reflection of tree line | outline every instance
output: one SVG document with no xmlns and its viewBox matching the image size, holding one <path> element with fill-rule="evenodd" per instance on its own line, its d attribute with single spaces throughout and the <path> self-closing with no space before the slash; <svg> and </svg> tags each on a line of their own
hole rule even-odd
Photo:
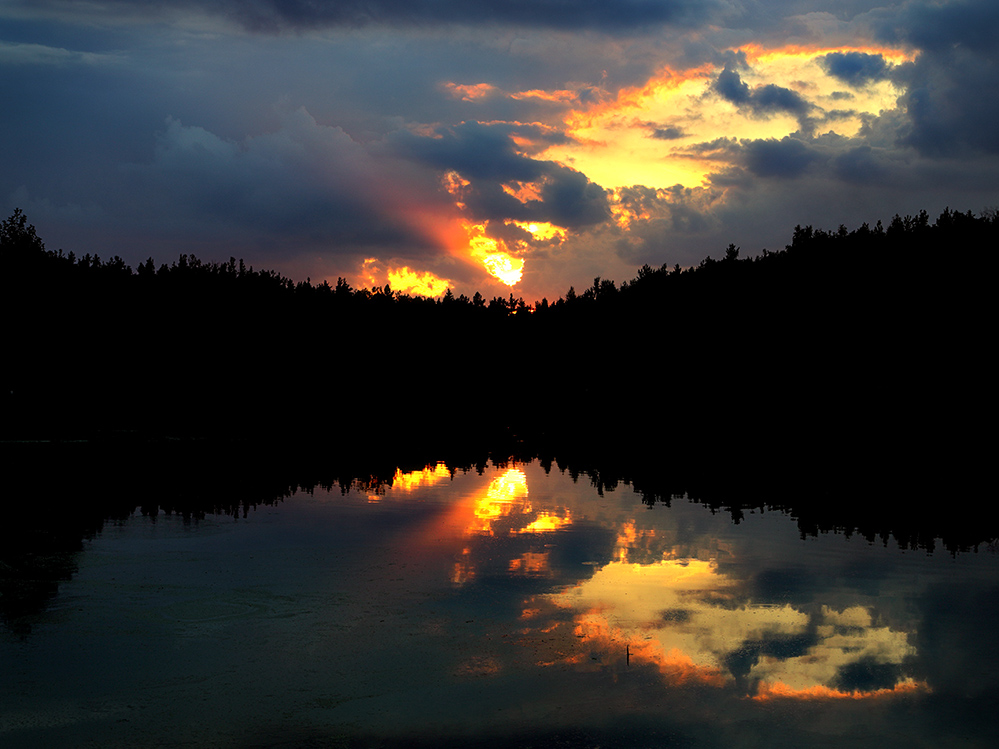
<svg viewBox="0 0 999 749">
<path fill-rule="evenodd" d="M 912 508 L 907 497 L 872 505 L 845 494 L 831 498 L 816 487 L 793 486 L 767 480 L 720 479 L 716 467 L 684 461 L 665 467 L 635 455 L 605 451 L 602 455 L 564 443 L 556 459 L 543 445 L 509 434 L 495 436 L 489 441 L 430 448 L 420 440 L 359 443 L 331 454 L 325 445 L 277 444 L 202 441 L 9 443 L 2 448 L 9 465 L 18 467 L 2 477 L 3 521 L 0 525 L 0 620 L 16 633 L 26 634 L 57 591 L 59 583 L 72 577 L 84 540 L 95 537 L 107 524 L 122 522 L 136 512 L 153 519 L 169 514 L 194 524 L 207 515 L 227 515 L 238 521 L 260 505 L 274 504 L 297 493 L 363 491 L 377 493 L 392 485 L 397 473 L 421 469 L 442 459 L 453 472 L 485 471 L 489 457 L 500 466 L 537 459 L 546 471 L 562 471 L 577 481 L 589 482 L 600 494 L 630 485 L 649 506 L 689 500 L 728 514 L 738 523 L 748 512 L 777 511 L 795 516 L 803 536 L 834 531 L 931 551 L 940 542 L 950 553 L 982 548 L 999 535 L 992 516 L 969 514 L 967 502 L 945 510 Z"/>
<path fill-rule="evenodd" d="M 6 443 L 2 449 L 4 464 L 11 467 L 0 479 L 3 518 L 0 524 L 0 619 L 16 632 L 28 633 L 32 620 L 56 593 L 59 583 L 72 577 L 84 540 L 95 537 L 107 524 L 121 523 L 137 512 L 154 520 L 166 514 L 194 524 L 208 515 L 227 515 L 238 521 L 260 505 L 271 505 L 299 492 L 364 490 L 374 492 L 391 485 L 398 465 L 409 469 L 422 468 L 428 460 L 419 449 L 410 457 L 394 455 L 399 445 L 387 444 L 388 454 L 372 445 L 358 445 L 356 450 L 333 456 L 318 447 L 315 451 L 252 443 L 180 440 L 152 442 L 97 440 L 72 442 L 34 442 Z M 468 468 L 485 469 L 485 462 Z"/>
<path fill-rule="evenodd" d="M 987 355 L 993 335 L 992 289 L 999 222 L 994 211 L 977 216 L 947 211 L 931 224 L 925 212 L 880 226 L 830 232 L 797 227 L 786 250 L 744 258 L 735 246 L 691 269 L 645 267 L 627 284 L 597 278 L 588 290 L 530 304 L 515 298 L 446 295 L 437 301 L 376 289 L 293 281 L 237 262 L 206 263 L 187 255 L 157 269 L 151 260 L 132 270 L 122 261 L 48 251 L 19 211 L 0 224 L 0 294 L 4 324 L 0 439 L 90 439 L 89 446 L 47 448 L 31 459 L 15 456 L 22 477 L 73 476 L 73 497 L 61 497 L 39 525 L 32 484 L 4 492 L 19 521 L 3 523 L 0 568 L 8 611 L 25 554 L 46 560 L 63 576 L 81 537 L 134 510 L 136 485 L 148 507 L 190 514 L 239 511 L 302 487 L 386 481 L 401 459 L 471 467 L 489 453 L 553 460 L 604 489 L 627 480 L 651 503 L 685 495 L 738 516 L 763 507 L 793 512 L 804 533 L 835 529 L 926 547 L 940 536 L 948 548 L 965 548 L 999 535 L 974 512 L 990 494 L 975 482 L 987 463 L 980 428 L 994 416 Z M 330 476 L 329 456 L 351 463 L 348 454 L 383 464 Z M 208 446 L 229 443 L 223 460 Z M 19 522 L 39 530 L 19 536 Z"/>
</svg>

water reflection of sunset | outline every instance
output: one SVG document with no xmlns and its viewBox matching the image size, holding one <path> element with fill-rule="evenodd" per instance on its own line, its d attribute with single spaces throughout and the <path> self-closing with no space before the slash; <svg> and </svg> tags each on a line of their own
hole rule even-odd
<svg viewBox="0 0 999 749">
<path fill-rule="evenodd" d="M 522 469 L 510 468 L 504 473 L 491 481 L 483 496 L 475 501 L 475 524 L 468 529 L 469 533 L 493 534 L 493 521 L 516 512 L 522 514 L 528 513 L 532 510 L 528 500 L 528 491 L 526 477 Z"/>
<path fill-rule="evenodd" d="M 780 682 L 769 683 L 761 682 L 753 699 L 761 702 L 766 701 L 783 699 L 806 700 L 856 700 L 885 698 L 902 695 L 928 691 L 928 686 L 923 682 L 908 679 L 898 683 L 894 687 L 871 690 L 857 690 L 845 691 L 820 685 L 796 690 Z"/>
<path fill-rule="evenodd" d="M 537 518 L 528 525 L 526 527 L 512 531 L 516 533 L 544 533 L 558 530 L 572 524 L 572 519 L 571 515 L 560 516 L 551 512 L 545 511 L 539 514 Z"/>
<path fill-rule="evenodd" d="M 548 553 L 526 552 L 517 558 L 510 561 L 509 570 L 511 574 L 535 575 L 546 576 L 550 573 Z"/>
<path fill-rule="evenodd" d="M 411 493 L 422 487 L 429 487 L 451 478 L 451 472 L 444 463 L 439 462 L 432 467 L 428 466 L 421 470 L 408 472 L 404 472 L 397 468 L 395 474 L 390 483 L 392 489 L 406 493 Z M 368 492 L 369 501 L 378 501 L 385 490 L 383 483 L 370 488 Z"/>
<path fill-rule="evenodd" d="M 479 490 L 463 496 L 412 537 L 409 554 L 423 554 L 415 547 L 427 543 L 449 554 L 449 584 L 462 589 L 503 578 L 536 587 L 512 603 L 519 625 L 518 642 L 533 655 L 533 666 L 580 669 L 588 673 L 604 669 L 651 668 L 665 687 L 688 686 L 716 689 L 758 701 L 880 699 L 927 690 L 926 684 L 915 680 L 906 665 L 917 654 L 906 631 L 876 618 L 871 603 L 798 603 L 756 600 L 749 581 L 736 572 L 740 548 L 727 541 L 705 537 L 698 544 L 680 543 L 666 513 L 656 517 L 655 527 L 624 504 L 596 517 L 564 501 L 569 497 L 529 491 L 530 466 L 499 467 Z M 599 528 L 612 546 L 594 560 L 568 562 L 562 547 L 583 530 Z M 442 463 L 424 470 L 397 474 L 392 489 L 406 495 L 429 490 L 454 473 Z"/>
<path fill-rule="evenodd" d="M 191 525 L 178 516 L 135 517 L 108 527 L 85 548 L 63 604 L 31 637 L 42 643 L 56 691 L 40 681 L 32 648 L 0 636 L 7 690 L 0 711 L 9 721 L 25 688 L 48 714 L 61 715 L 63 693 L 83 702 L 79 674 L 110 673 L 99 686 L 102 704 L 138 705 L 159 721 L 131 746 L 154 745 L 170 722 L 160 719 L 161 705 L 208 705 L 214 713 L 242 707 L 241 725 L 276 709 L 310 730 L 288 740 L 305 746 L 340 730 L 356 745 L 404 745 L 413 737 L 457 745 L 472 735 L 494 745 L 743 747 L 776 737 L 786 746 L 950 746 L 966 727 L 971 706 L 991 704 L 995 647 L 988 638 L 999 560 L 988 552 L 956 559 L 897 553 L 862 538 L 801 538 L 795 523 L 779 513 L 747 514 L 740 523 L 681 499 L 649 507 L 623 485 L 598 495 L 583 472 L 574 479 L 549 463 L 456 466 L 430 463 L 425 470 L 399 470 L 372 503 L 367 480 L 346 490 L 334 485 L 252 511 L 237 522 L 211 516 Z M 0 723 L 0 745 L 67 746 L 95 719 L 91 711 L 80 710 L 57 742 L 36 732 L 28 743 Z M 91 743 L 103 745 L 122 725 L 109 718 Z M 174 677 L 179 661 L 191 676 L 182 691 Z M 206 646 L 205 633 L 216 633 L 233 647 Z M 961 708 L 947 726 L 933 730 L 953 707 Z M 259 700 L 245 704 L 245 682 Z M 985 609 L 979 628 L 966 624 Z M 246 733 L 224 743 L 244 745 Z"/>
</svg>

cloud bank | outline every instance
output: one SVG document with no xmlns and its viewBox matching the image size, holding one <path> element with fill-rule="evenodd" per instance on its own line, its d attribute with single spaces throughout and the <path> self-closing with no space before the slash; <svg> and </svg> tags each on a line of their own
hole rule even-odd
<svg viewBox="0 0 999 749">
<path fill-rule="evenodd" d="M 513 290 L 531 300 L 590 285 L 593 276 L 629 280 L 643 263 L 692 265 L 736 242 L 748 254 L 784 246 L 794 225 L 852 226 L 925 210 L 979 210 L 999 204 L 999 106 L 995 4 L 981 0 L 884 6 L 862 0 L 834 7 L 816 0 L 750 5 L 692 0 L 608 2 L 284 2 L 116 2 L 85 4 L 49 1 L 7 4 L 0 11 L 0 90 L 7 104 L 0 113 L 0 202 L 7 213 L 22 206 L 50 246 L 161 263 L 190 251 L 216 260 L 236 255 L 295 277 L 384 284 L 406 270 L 426 281 L 422 288 L 491 295 L 510 291 L 483 268 L 483 257 L 498 253 L 524 265 L 523 279 Z"/>
</svg>

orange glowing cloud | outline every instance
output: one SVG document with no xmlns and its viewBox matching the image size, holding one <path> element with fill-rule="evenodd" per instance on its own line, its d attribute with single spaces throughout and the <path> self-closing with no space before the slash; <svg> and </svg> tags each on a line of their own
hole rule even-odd
<svg viewBox="0 0 999 749">
<path fill-rule="evenodd" d="M 428 271 L 421 273 L 414 271 L 406 266 L 395 269 L 389 269 L 387 274 L 390 287 L 394 290 L 404 293 L 429 297 L 434 297 L 444 294 L 452 284 L 446 279 L 441 278 Z"/>
<path fill-rule="evenodd" d="M 713 69 L 707 65 L 681 73 L 666 68 L 643 86 L 621 90 L 616 97 L 570 113 L 565 119 L 566 131 L 572 140 L 549 147 L 543 154 L 545 158 L 570 164 L 595 182 L 605 187 L 640 184 L 655 186 L 667 186 L 678 183 L 699 184 L 704 176 L 686 160 L 674 162 L 664 159 L 663 142 L 649 139 L 649 121 L 664 122 L 685 121 L 702 108 L 701 100 L 709 87 Z"/>
<path fill-rule="evenodd" d="M 452 245 L 454 255 L 463 256 L 480 265 L 493 277 L 508 286 L 513 286 L 521 280 L 525 262 L 511 253 L 503 241 L 489 236 L 485 224 L 475 223 L 466 219 L 458 219 L 457 224 L 463 232 L 465 238 Z M 464 193 L 471 183 L 456 172 L 450 170 L 442 178 L 441 184 L 454 197 L 456 206 L 460 211 L 465 209 Z"/>
<path fill-rule="evenodd" d="M 460 84 L 453 82 L 444 82 L 441 87 L 451 96 L 464 101 L 476 101 L 492 96 L 501 96 L 515 100 L 535 99 L 555 103 L 569 103 L 579 101 L 579 91 L 568 89 L 550 90 L 536 89 L 511 92 L 506 92 L 491 84 L 486 83 L 470 84 Z"/>
<path fill-rule="evenodd" d="M 706 184 L 710 174 L 719 170 L 716 159 L 705 158 L 690 146 L 723 139 L 746 140 L 786 137 L 802 128 L 799 117 L 790 111 L 751 112 L 723 99 L 712 89 L 722 67 L 708 64 L 686 70 L 663 69 L 641 86 L 623 89 L 614 97 L 569 112 L 564 120 L 568 141 L 550 146 L 542 154 L 543 158 L 570 164 L 606 189 L 637 185 L 664 188 L 679 184 L 690 187 Z M 914 58 L 912 52 L 877 46 L 804 47 L 792 45 L 773 49 L 750 44 L 735 51 L 746 53 L 747 67 L 738 69 L 741 78 L 751 89 L 772 84 L 794 91 L 813 107 L 813 115 L 820 120 L 826 111 L 837 111 L 837 116 L 822 121 L 822 130 L 851 138 L 863 125 L 863 117 L 896 107 L 900 92 L 890 80 L 873 81 L 859 90 L 851 90 L 850 113 L 841 112 L 836 95 L 845 85 L 823 69 L 821 58 L 830 53 L 856 51 L 880 55 L 894 65 Z"/>
<path fill-rule="evenodd" d="M 579 95 L 576 91 L 570 90 L 561 90 L 547 91 L 535 89 L 520 92 L 510 93 L 510 98 L 517 100 L 533 98 L 553 102 L 573 102 L 577 100 Z"/>
<path fill-rule="evenodd" d="M 509 225 L 514 225 L 528 232 L 534 241 L 545 241 L 556 240 L 560 242 L 565 240 L 567 236 L 567 232 L 565 228 L 546 222 L 525 222 L 513 220 L 507 220 L 505 223 Z"/>
<path fill-rule="evenodd" d="M 468 252 L 471 258 L 481 264 L 490 275 L 509 286 L 513 286 L 521 280 L 524 267 L 524 261 L 508 252 L 505 243 L 500 240 L 487 236 L 485 225 L 462 220 L 462 225 L 466 232 Z"/>
<path fill-rule="evenodd" d="M 379 287 L 385 285 L 383 279 L 387 279 L 387 275 L 384 270 L 380 261 L 376 258 L 366 258 L 363 262 L 361 270 L 357 276 L 360 286 L 371 287 Z"/>
<path fill-rule="evenodd" d="M 452 170 L 445 173 L 441 178 L 441 185 L 456 199 L 456 204 L 459 208 L 464 209 L 465 205 L 462 199 L 464 191 L 472 184 L 458 173 Z"/>
<path fill-rule="evenodd" d="M 912 61 L 918 53 L 894 48 L 875 45 L 841 45 L 837 46 L 821 45 L 785 45 L 780 47 L 772 48 L 755 43 L 749 43 L 740 47 L 739 51 L 744 53 L 748 63 L 767 62 L 787 58 L 796 58 L 804 60 L 809 60 L 835 52 L 858 52 L 873 55 L 879 55 L 892 64 L 899 64 L 903 62 Z"/>
<path fill-rule="evenodd" d="M 466 85 L 458 84 L 451 82 L 445 82 L 442 87 L 453 97 L 466 101 L 473 101 L 485 98 L 497 92 L 496 87 L 486 83 Z"/>
<path fill-rule="evenodd" d="M 429 271 L 419 272 L 406 266 L 394 267 L 386 265 L 376 258 L 366 258 L 358 275 L 359 285 L 375 289 L 381 289 L 387 284 L 392 291 L 419 296 L 434 297 L 445 293 L 452 284 L 448 279 L 441 278 Z"/>
<path fill-rule="evenodd" d="M 621 199 L 621 190 L 616 190 L 612 192 L 615 198 L 610 207 L 613 219 L 618 226 L 625 228 L 629 227 L 633 223 L 639 221 L 646 221 L 653 218 L 651 212 L 645 209 L 636 207 L 628 204 Z"/>
<path fill-rule="evenodd" d="M 539 201 L 542 199 L 540 189 L 538 185 L 534 183 L 515 182 L 515 183 L 502 185 L 502 188 L 505 193 L 525 204 L 531 201 Z"/>
<path fill-rule="evenodd" d="M 490 274 L 508 286 L 514 286 L 522 279 L 524 264 L 522 259 L 513 257 L 505 252 L 496 252 L 487 255 L 481 259 L 482 264 Z"/>
</svg>

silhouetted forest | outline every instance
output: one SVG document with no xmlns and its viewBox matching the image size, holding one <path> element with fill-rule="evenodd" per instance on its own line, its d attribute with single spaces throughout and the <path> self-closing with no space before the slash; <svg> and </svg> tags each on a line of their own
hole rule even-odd
<svg viewBox="0 0 999 749">
<path fill-rule="evenodd" d="M 595 400 L 617 412 L 596 416 L 613 419 L 664 399 L 682 411 L 712 407 L 713 400 L 760 417 L 760 402 L 806 396 L 799 419 L 810 422 L 838 415 L 842 407 L 876 393 L 881 406 L 867 419 L 926 418 L 952 406 L 933 386 L 938 377 L 955 384 L 981 377 L 991 326 L 991 282 L 999 225 L 992 211 L 979 216 L 945 210 L 933 224 L 926 214 L 831 232 L 797 226 L 786 249 L 745 257 L 731 244 L 720 261 L 708 257 L 694 268 L 643 267 L 629 283 L 596 278 L 590 288 L 530 304 L 519 298 L 415 297 L 383 289 L 353 289 L 346 283 L 294 282 L 276 272 L 248 269 L 242 261 L 204 262 L 188 254 L 157 268 L 151 258 L 133 270 L 120 259 L 49 251 L 19 210 L 0 226 L 0 269 L 5 319 L 4 437 L 92 434 L 99 429 L 140 429 L 155 432 L 245 434 L 246 428 L 338 429 L 340 417 L 388 416 L 390 422 L 449 419 L 456 397 L 468 396 L 476 414 L 550 408 L 565 400 L 571 411 Z"/>
<path fill-rule="evenodd" d="M 353 289 L 346 283 L 293 282 L 277 273 L 247 268 L 242 261 L 203 262 L 187 254 L 157 268 L 151 258 L 133 271 L 123 261 L 49 251 L 19 210 L 0 225 L 0 290 L 4 304 L 3 438 L 75 438 L 121 430 L 155 436 L 336 436 L 362 427 L 376 431 L 477 429 L 486 422 L 535 432 L 625 431 L 684 432 L 682 439 L 727 454 L 836 434 L 880 452 L 893 439 L 925 434 L 925 446 L 967 435 L 967 422 L 991 410 L 986 382 L 994 318 L 991 288 L 999 228 L 995 211 L 976 215 L 945 210 L 932 224 L 926 212 L 848 231 L 796 227 L 786 249 L 745 257 L 735 245 L 689 269 L 643 266 L 635 279 L 621 284 L 597 278 L 589 289 L 530 304 L 513 297 L 414 297 L 383 289 Z"/>
<path fill-rule="evenodd" d="M 186 255 L 158 268 L 151 259 L 132 270 L 122 261 L 48 250 L 20 210 L 0 224 L 0 295 L 4 309 L 0 445 L 6 465 L 1 570 L 5 605 L 16 605 L 20 570 L 50 565 L 56 580 L 84 536 L 138 508 L 185 513 L 236 512 L 302 488 L 387 480 L 401 462 L 471 467 L 492 460 L 537 458 L 605 489 L 627 482 L 651 505 L 685 497 L 734 516 L 766 508 L 794 514 L 804 534 L 834 529 L 930 549 L 938 537 L 951 550 L 971 548 L 999 537 L 992 501 L 990 428 L 993 422 L 994 275 L 999 216 L 945 211 L 932 223 L 926 213 L 850 230 L 796 227 L 786 248 L 746 257 L 736 245 L 692 268 L 644 267 L 627 283 L 599 279 L 554 301 L 452 296 L 430 299 L 379 289 L 299 282 L 237 262 L 212 263 Z M 976 511 L 970 524 L 960 508 Z"/>
</svg>

